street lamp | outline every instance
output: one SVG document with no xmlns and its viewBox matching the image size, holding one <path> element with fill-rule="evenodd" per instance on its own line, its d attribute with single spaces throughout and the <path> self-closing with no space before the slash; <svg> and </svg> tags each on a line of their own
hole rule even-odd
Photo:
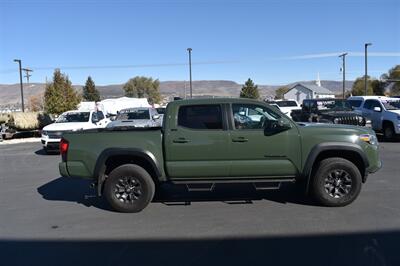
<svg viewBox="0 0 400 266">
<path fill-rule="evenodd" d="M 365 92 L 365 96 L 367 96 L 367 50 L 368 46 L 372 45 L 372 43 L 365 43 L 365 69 L 364 84 Z"/>
<path fill-rule="evenodd" d="M 21 60 L 19 59 L 14 59 L 14 62 L 17 62 L 19 64 L 19 68 L 20 82 L 21 97 L 22 111 L 23 113 L 24 111 L 24 102 L 23 89 L 22 72 Z"/>
<path fill-rule="evenodd" d="M 338 56 L 342 58 L 342 63 L 343 79 L 343 99 L 345 99 L 345 58 L 348 53 L 344 53 Z"/>
<path fill-rule="evenodd" d="M 191 56 L 192 48 L 187 48 L 187 50 L 189 54 L 189 66 L 190 82 L 190 98 L 192 98 L 192 77 L 191 62 Z"/>
</svg>

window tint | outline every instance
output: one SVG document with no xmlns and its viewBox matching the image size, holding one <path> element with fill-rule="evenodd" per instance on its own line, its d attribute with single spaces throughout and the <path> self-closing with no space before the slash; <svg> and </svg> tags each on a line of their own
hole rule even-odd
<svg viewBox="0 0 400 266">
<path fill-rule="evenodd" d="M 237 129 L 263 129 L 266 121 L 277 121 L 280 117 L 279 115 L 273 112 L 269 108 L 262 106 L 258 105 L 246 104 L 233 104 L 232 109 L 235 127 Z"/>
<path fill-rule="evenodd" d="M 381 107 L 380 103 L 376 100 L 366 100 L 364 104 L 364 108 L 372 110 L 375 108 L 373 107 Z"/>
<path fill-rule="evenodd" d="M 295 101 L 277 101 L 276 104 L 280 107 L 297 107 L 297 105 Z"/>
<path fill-rule="evenodd" d="M 362 100 L 348 100 L 348 101 L 352 107 L 356 107 L 357 108 L 361 106 L 362 102 Z"/>
<path fill-rule="evenodd" d="M 104 115 L 102 111 L 98 111 L 97 114 L 99 120 L 100 120 L 104 119 Z"/>
<path fill-rule="evenodd" d="M 215 130 L 223 129 L 222 116 L 221 107 L 218 105 L 195 105 L 193 106 L 180 106 L 178 114 L 178 126 L 194 129 L 217 129 Z"/>
</svg>

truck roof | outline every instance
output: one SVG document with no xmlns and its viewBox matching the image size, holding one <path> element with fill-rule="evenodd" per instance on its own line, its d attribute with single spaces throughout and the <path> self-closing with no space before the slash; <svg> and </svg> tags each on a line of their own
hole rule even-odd
<svg viewBox="0 0 400 266">
<path fill-rule="evenodd" d="M 245 103 L 254 104 L 265 103 L 264 101 L 245 98 L 193 98 L 195 99 L 190 99 L 178 100 L 170 102 L 169 105 L 193 105 L 197 104 L 199 105 L 208 104 L 229 103 Z"/>
</svg>

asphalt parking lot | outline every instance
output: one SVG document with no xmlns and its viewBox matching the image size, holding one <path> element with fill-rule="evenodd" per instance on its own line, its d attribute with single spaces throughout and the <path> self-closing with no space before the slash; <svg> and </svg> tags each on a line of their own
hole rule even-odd
<svg viewBox="0 0 400 266">
<path fill-rule="evenodd" d="M 185 192 L 183 188 L 167 186 L 145 210 L 137 214 L 122 214 L 111 211 L 105 202 L 93 196 L 94 192 L 86 180 L 61 178 L 58 172 L 59 155 L 46 155 L 42 152 L 40 143 L 0 145 L 0 265 L 22 265 L 31 264 L 68 265 L 98 262 L 109 265 L 161 265 L 244 265 L 287 265 L 295 263 L 299 265 L 400 265 L 400 258 L 397 249 L 400 238 L 400 142 L 390 143 L 381 143 L 380 149 L 383 166 L 381 170 L 370 176 L 359 197 L 352 205 L 340 208 L 329 208 L 316 206 L 291 186 L 286 186 L 280 191 L 254 192 L 251 187 L 241 186 L 217 187 L 215 192 Z"/>
</svg>

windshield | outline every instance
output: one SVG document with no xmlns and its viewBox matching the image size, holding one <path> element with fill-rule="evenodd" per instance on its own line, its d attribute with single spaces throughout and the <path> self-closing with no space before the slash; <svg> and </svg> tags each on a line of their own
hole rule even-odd
<svg viewBox="0 0 400 266">
<path fill-rule="evenodd" d="M 117 115 L 116 120 L 137 120 L 150 119 L 150 117 L 149 110 L 145 110 L 143 109 L 141 110 L 132 110 L 124 112 L 123 111 Z"/>
<path fill-rule="evenodd" d="M 276 101 L 275 103 L 280 107 L 296 107 L 298 106 L 295 101 Z"/>
<path fill-rule="evenodd" d="M 386 110 L 400 110 L 400 100 L 381 100 L 381 101 L 384 106 Z"/>
<path fill-rule="evenodd" d="M 350 104 L 347 101 L 343 100 L 328 100 L 324 101 L 317 101 L 317 109 L 321 111 L 348 111 L 352 110 L 352 108 Z"/>
<path fill-rule="evenodd" d="M 56 123 L 60 123 L 79 122 L 88 122 L 90 117 L 90 112 L 76 112 L 72 113 L 66 113 L 61 115 L 56 121 Z"/>
</svg>

